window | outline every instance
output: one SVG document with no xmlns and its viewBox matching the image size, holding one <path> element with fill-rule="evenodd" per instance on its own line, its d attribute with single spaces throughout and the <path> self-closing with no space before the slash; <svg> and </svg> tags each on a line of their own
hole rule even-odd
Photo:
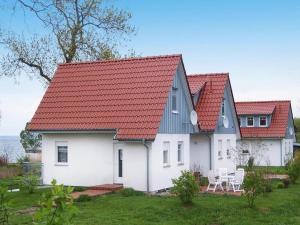
<svg viewBox="0 0 300 225">
<path fill-rule="evenodd" d="M 224 116 L 225 116 L 225 100 L 224 98 L 222 102 L 221 115 Z"/>
<path fill-rule="evenodd" d="M 183 164 L 184 160 L 183 159 L 183 142 L 178 142 L 177 147 L 177 160 L 179 164 Z"/>
<path fill-rule="evenodd" d="M 226 151 L 227 155 L 227 158 L 231 158 L 231 151 L 230 153 L 231 148 L 231 144 L 230 139 L 227 139 L 227 151 L 226 149 L 227 153 Z"/>
<path fill-rule="evenodd" d="M 221 159 L 222 159 L 222 140 L 218 140 L 218 158 Z"/>
<path fill-rule="evenodd" d="M 57 153 L 57 163 L 68 163 L 68 147 L 66 142 L 58 142 L 56 143 Z"/>
<path fill-rule="evenodd" d="M 267 117 L 266 116 L 262 116 L 261 115 L 260 120 L 259 126 L 262 127 L 266 127 L 267 125 Z"/>
<path fill-rule="evenodd" d="M 169 166 L 169 159 L 170 143 L 168 142 L 164 142 L 163 145 L 163 165 L 165 166 Z"/>
<path fill-rule="evenodd" d="M 172 99 L 172 112 L 175 113 L 177 112 L 177 95 L 175 90 L 173 90 Z"/>
<path fill-rule="evenodd" d="M 240 116 L 239 118 L 238 116 L 238 122 L 240 127 L 242 127 L 241 120 Z"/>
<path fill-rule="evenodd" d="M 247 117 L 247 127 L 254 127 L 254 118 L 252 117 Z"/>
</svg>

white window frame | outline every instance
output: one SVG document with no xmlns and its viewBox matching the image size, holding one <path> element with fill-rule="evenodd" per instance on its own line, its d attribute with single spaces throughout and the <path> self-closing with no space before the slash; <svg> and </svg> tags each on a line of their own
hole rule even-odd
<svg viewBox="0 0 300 225">
<path fill-rule="evenodd" d="M 178 106 L 177 102 L 178 104 L 177 97 L 177 89 L 174 88 L 172 91 L 171 100 L 171 109 L 172 113 L 177 114 L 178 114 Z M 173 109 L 173 105 L 174 99 L 175 97 L 175 109 Z"/>
<path fill-rule="evenodd" d="M 225 104 L 225 100 L 223 97 L 221 108 L 221 113 L 222 117 L 225 117 L 226 115 L 226 109 Z"/>
<path fill-rule="evenodd" d="M 170 143 L 169 141 L 165 141 L 164 143 L 163 141 L 163 146 L 162 157 L 163 167 L 170 167 Z M 165 151 L 166 153 L 167 151 L 167 162 L 164 162 Z"/>
<path fill-rule="evenodd" d="M 224 140 L 220 139 L 218 141 L 218 158 L 219 160 L 223 159 L 223 151 L 222 153 L 223 147 L 223 141 Z"/>
<path fill-rule="evenodd" d="M 227 159 L 230 159 L 231 157 L 231 151 L 230 153 L 231 147 L 231 141 L 232 140 L 228 139 L 226 141 L 226 151 Z"/>
<path fill-rule="evenodd" d="M 55 144 L 55 164 L 58 165 L 68 165 L 69 161 L 69 146 L 67 141 L 56 141 Z M 67 162 L 59 162 L 58 159 L 58 148 L 60 147 L 67 147 Z"/>
<path fill-rule="evenodd" d="M 177 141 L 177 159 L 178 165 L 183 165 L 184 163 L 184 145 L 183 141 L 179 141 L 178 143 Z M 179 158 L 179 154 L 180 156 L 180 161 Z M 181 146 L 180 148 L 178 147 Z"/>
<path fill-rule="evenodd" d="M 254 116 L 247 116 L 246 119 L 246 126 L 249 127 L 254 127 L 255 121 L 254 120 Z M 253 125 L 249 125 L 248 122 L 249 117 L 250 119 L 251 117 L 253 121 Z"/>
<path fill-rule="evenodd" d="M 268 125 L 268 123 L 267 116 L 259 116 L 259 126 L 262 127 L 267 127 Z M 261 125 L 261 118 L 265 118 L 266 121 L 266 125 Z"/>
</svg>

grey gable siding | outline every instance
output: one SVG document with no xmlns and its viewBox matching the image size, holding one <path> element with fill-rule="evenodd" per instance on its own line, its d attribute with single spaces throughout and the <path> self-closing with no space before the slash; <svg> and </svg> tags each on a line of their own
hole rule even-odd
<svg viewBox="0 0 300 225">
<path fill-rule="evenodd" d="M 175 91 L 171 86 L 168 98 L 160 125 L 158 133 L 175 134 L 188 134 L 194 132 L 194 127 L 190 121 L 190 113 L 193 109 L 192 102 L 187 84 L 185 80 L 185 74 L 182 63 L 179 63 L 173 82 L 173 86 L 177 88 Z M 178 113 L 172 113 L 172 94 L 174 91 L 177 92 L 177 101 L 176 101 Z"/>
<path fill-rule="evenodd" d="M 292 112 L 291 108 L 289 109 L 288 122 L 288 126 L 286 130 L 286 137 L 284 138 L 289 139 L 294 139 L 295 142 L 296 140 L 294 126 Z M 293 130 L 293 134 L 291 136 L 290 132 L 290 128 L 291 129 Z"/>
<path fill-rule="evenodd" d="M 222 134 L 233 134 L 237 133 L 237 129 L 236 116 L 234 108 L 234 103 L 230 90 L 230 86 L 227 82 L 224 93 L 225 109 L 225 114 L 228 119 L 229 123 L 229 127 L 227 128 L 226 129 L 223 125 L 223 118 L 221 114 L 222 105 L 220 105 L 220 111 L 216 129 L 215 132 L 215 133 Z"/>
</svg>

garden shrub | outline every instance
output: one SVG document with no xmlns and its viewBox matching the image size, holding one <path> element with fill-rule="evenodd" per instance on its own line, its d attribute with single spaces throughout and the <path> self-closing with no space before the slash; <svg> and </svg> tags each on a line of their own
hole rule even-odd
<svg viewBox="0 0 300 225">
<path fill-rule="evenodd" d="M 284 185 L 284 188 L 288 188 L 290 183 L 290 181 L 287 177 L 287 179 L 283 179 L 283 181 L 282 181 Z"/>
<path fill-rule="evenodd" d="M 139 196 L 145 195 L 144 194 L 144 193 L 140 191 L 137 191 L 132 188 L 125 188 L 120 191 L 120 192 L 123 197 Z"/>
<path fill-rule="evenodd" d="M 258 170 L 254 170 L 250 171 L 248 170 L 247 174 L 244 181 L 244 196 L 246 197 L 248 205 L 251 208 L 253 208 L 255 203 L 256 198 L 264 191 L 264 182 L 262 172 Z"/>
<path fill-rule="evenodd" d="M 34 193 L 34 192 L 39 184 L 40 184 L 40 180 L 38 176 L 32 175 L 27 175 L 23 177 L 22 176 L 21 183 L 21 187 L 25 190 L 30 194 Z"/>
<path fill-rule="evenodd" d="M 287 165 L 289 178 L 291 183 L 295 184 L 298 179 L 300 176 L 300 152 L 297 152 L 294 157 L 294 158 L 289 161 Z"/>
<path fill-rule="evenodd" d="M 277 184 L 277 188 L 279 189 L 283 189 L 284 188 L 284 184 L 281 182 Z"/>
<path fill-rule="evenodd" d="M 7 225 L 8 223 L 9 216 L 7 200 L 6 196 L 8 191 L 7 187 L 1 186 L 0 189 L 0 224 L 3 225 Z"/>
<path fill-rule="evenodd" d="M 268 180 L 264 180 L 263 183 L 263 192 L 265 193 L 269 193 L 273 191 L 271 180 L 267 179 Z"/>
<path fill-rule="evenodd" d="M 206 177 L 201 177 L 200 180 L 200 185 L 203 186 L 207 186 L 208 184 L 208 178 Z"/>
<path fill-rule="evenodd" d="M 87 202 L 92 200 L 92 197 L 88 195 L 81 195 L 74 201 L 79 202 Z"/>
<path fill-rule="evenodd" d="M 34 216 L 34 224 L 38 225 L 42 224 L 49 225 L 70 225 L 74 216 L 76 215 L 77 209 L 73 204 L 73 199 L 71 195 L 73 191 L 73 187 L 65 187 L 62 185 L 57 185 L 55 179 L 50 183 L 52 183 L 52 188 L 51 192 L 47 194 L 43 194 L 42 199 L 40 202 L 40 207 L 38 211 Z"/>
<path fill-rule="evenodd" d="M 192 173 L 193 172 L 187 171 L 183 171 L 182 170 L 181 175 L 178 179 L 173 179 L 172 181 L 174 185 L 173 189 L 172 187 L 172 192 L 176 194 L 180 199 L 183 204 L 191 204 L 194 197 L 198 192 L 199 191 L 199 187 L 197 183 L 196 182 L 195 178 Z"/>
</svg>

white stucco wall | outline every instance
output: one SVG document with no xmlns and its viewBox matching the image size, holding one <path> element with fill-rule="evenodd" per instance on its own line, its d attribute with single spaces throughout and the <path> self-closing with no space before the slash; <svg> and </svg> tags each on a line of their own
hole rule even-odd
<svg viewBox="0 0 300 225">
<path fill-rule="evenodd" d="M 236 134 L 213 134 L 212 137 L 212 153 L 213 157 L 212 164 L 212 168 L 213 170 L 217 170 L 219 168 L 227 168 L 229 173 L 230 172 L 234 172 L 236 168 L 236 162 L 233 155 L 233 152 L 236 148 L 236 141 L 237 139 Z M 218 157 L 218 141 L 221 140 L 222 142 L 222 157 Z M 230 140 L 230 144 L 229 148 L 230 152 L 230 157 L 227 156 L 227 140 Z"/>
<path fill-rule="evenodd" d="M 261 166 L 284 166 L 287 160 L 292 156 L 293 152 L 293 139 L 244 139 L 243 138 L 242 143 L 247 144 L 249 147 L 250 154 L 245 156 L 247 160 L 252 155 L 255 159 L 255 164 Z M 263 147 L 258 147 L 256 146 L 261 146 Z"/>
<path fill-rule="evenodd" d="M 194 170 L 195 167 L 200 167 L 200 171 L 202 175 L 207 176 L 208 172 L 210 169 L 210 153 L 209 144 L 210 138 L 207 136 L 201 134 L 191 135 L 190 150 L 190 162 L 191 170 Z"/>
<path fill-rule="evenodd" d="M 150 151 L 150 191 L 155 191 L 163 189 L 172 187 L 172 179 L 177 178 L 181 175 L 181 171 L 190 169 L 190 134 L 157 134 L 155 141 L 152 144 Z M 163 162 L 163 142 L 168 141 L 170 142 L 170 167 L 164 167 Z M 183 158 L 185 162 L 181 165 L 178 164 L 177 159 L 177 145 L 178 141 L 183 142 L 184 156 Z"/>
<path fill-rule="evenodd" d="M 52 179 L 56 179 L 58 183 L 62 183 L 66 185 L 79 186 L 90 186 L 109 183 L 113 183 L 113 134 L 42 134 L 42 151 L 43 173 L 43 180 L 44 184 L 51 184 Z M 68 142 L 68 165 L 61 165 L 57 164 L 56 142 Z"/>
</svg>

